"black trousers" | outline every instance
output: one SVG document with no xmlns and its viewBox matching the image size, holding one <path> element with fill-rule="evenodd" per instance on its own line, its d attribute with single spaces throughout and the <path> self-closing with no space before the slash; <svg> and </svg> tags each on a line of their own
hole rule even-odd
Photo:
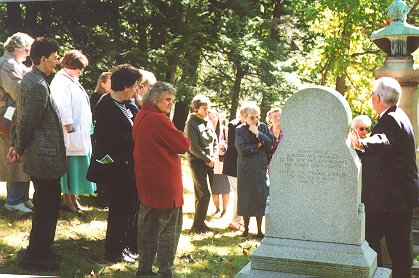
<svg viewBox="0 0 419 278">
<path fill-rule="evenodd" d="M 194 218 L 193 227 L 199 227 L 203 225 L 205 220 L 209 204 L 210 198 L 210 193 L 207 178 L 207 176 L 211 185 L 213 181 L 214 171 L 212 167 L 207 166 L 203 160 L 189 160 L 194 185 L 195 205 L 195 213 Z"/>
<path fill-rule="evenodd" d="M 411 272 L 412 257 L 411 250 L 411 239 L 412 211 L 406 211 L 408 212 L 403 212 L 388 214 L 366 214 L 366 239 L 373 250 L 377 252 L 377 262 L 378 266 L 382 266 L 382 258 L 380 242 L 383 236 L 385 236 L 388 250 L 392 264 L 392 278 L 411 278 Z"/>
<path fill-rule="evenodd" d="M 132 176 L 118 184 L 107 184 L 106 186 L 109 193 L 109 205 L 108 222 L 105 243 L 105 253 L 109 256 L 120 256 L 124 248 L 128 247 L 134 252 L 138 251 L 137 238 L 137 220 L 139 205 L 139 200 L 134 177 Z"/>
<path fill-rule="evenodd" d="M 33 182 L 34 188 L 33 202 L 34 206 L 32 218 L 32 228 L 30 234 L 26 255 L 31 259 L 36 260 L 41 260 L 46 259 L 50 251 L 50 248 L 54 241 L 54 239 L 61 201 L 61 194 L 60 179 L 50 180 L 42 180 L 34 178 L 31 178 Z"/>
</svg>

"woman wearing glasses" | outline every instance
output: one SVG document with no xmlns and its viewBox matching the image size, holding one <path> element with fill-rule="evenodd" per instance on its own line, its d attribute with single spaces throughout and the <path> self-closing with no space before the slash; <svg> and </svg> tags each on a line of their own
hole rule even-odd
<svg viewBox="0 0 419 278">
<path fill-rule="evenodd" d="M 238 215 L 243 216 L 245 230 L 241 236 L 247 237 L 249 232 L 249 223 L 251 215 L 257 218 L 258 238 L 264 238 L 261 228 L 262 220 L 265 213 L 266 203 L 268 192 L 268 161 L 273 143 L 273 137 L 266 124 L 260 122 L 260 109 L 254 102 L 250 102 L 244 105 L 244 111 L 246 115 L 246 122 L 236 128 L 235 145 L 238 152 L 237 167 L 238 208 Z"/>
<path fill-rule="evenodd" d="M 24 33 L 16 33 L 7 39 L 4 45 L 4 54 L 0 59 L 0 118 L 4 115 L 7 110 L 11 111 L 9 107 L 15 107 L 17 93 L 17 89 L 23 77 L 30 69 L 26 67 L 23 63 L 29 55 L 30 47 L 35 39 Z M 18 163 L 6 166 L 3 165 L 10 146 L 10 140 L 9 136 L 0 134 L 0 156 L 3 160 L 0 164 L 0 181 L 6 181 L 7 193 L 5 208 L 10 211 L 17 211 L 23 213 L 32 213 L 33 204 L 29 199 L 29 188 L 30 180 L 29 176 L 24 173 L 22 168 L 22 164 Z"/>
<path fill-rule="evenodd" d="M 366 115 L 359 115 L 355 117 L 352 122 L 352 127 L 357 133 L 360 139 L 363 139 L 367 137 L 367 134 L 369 134 L 372 122 L 370 118 Z"/>
</svg>

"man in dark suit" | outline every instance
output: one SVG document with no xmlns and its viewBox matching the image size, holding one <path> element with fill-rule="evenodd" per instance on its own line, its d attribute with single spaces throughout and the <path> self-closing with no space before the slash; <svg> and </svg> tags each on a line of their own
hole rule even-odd
<svg viewBox="0 0 419 278">
<path fill-rule="evenodd" d="M 29 245 L 21 261 L 20 266 L 25 269 L 29 270 L 33 269 L 47 271 L 54 271 L 58 269 L 57 257 L 51 249 L 54 239 L 60 204 L 60 197 L 61 193 L 60 180 L 66 170 L 66 157 L 62 127 L 57 108 L 50 94 L 47 76 L 54 72 L 57 61 L 57 53 L 59 46 L 55 40 L 41 37 L 36 39 L 32 45 L 30 53 L 30 57 L 34 65 L 31 71 L 24 76 L 19 86 L 16 105 L 16 111 L 12 126 L 11 145 L 7 158 L 7 163 L 22 162 L 24 172 L 30 176 L 35 189 L 33 198 L 34 208 L 32 219 L 32 227 L 29 240 Z"/>
<path fill-rule="evenodd" d="M 362 196 L 362 200 L 366 208 L 366 239 L 370 245 L 377 253 L 379 267 L 381 263 L 381 255 L 380 240 L 385 236 L 389 253 L 392 262 L 393 278 L 411 278 L 411 241 L 410 237 L 413 209 L 418 206 L 418 173 L 416 163 L 415 143 L 413 129 L 408 117 L 397 105 L 402 91 L 398 82 L 394 78 L 384 77 L 374 81 L 372 96 L 372 103 L 374 109 L 380 117 L 369 138 L 361 139 L 355 132 L 352 137 L 352 145 L 358 150 L 364 164 Z"/>
</svg>

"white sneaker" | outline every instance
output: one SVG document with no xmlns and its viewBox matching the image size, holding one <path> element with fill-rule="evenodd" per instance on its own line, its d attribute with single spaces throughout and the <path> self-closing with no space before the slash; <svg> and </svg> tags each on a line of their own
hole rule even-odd
<svg viewBox="0 0 419 278">
<path fill-rule="evenodd" d="M 28 208 L 22 203 L 21 203 L 17 205 L 13 205 L 5 204 L 4 208 L 10 211 L 18 211 L 24 213 L 32 213 L 32 210 Z"/>
<path fill-rule="evenodd" d="M 31 200 L 27 200 L 29 201 L 24 202 L 24 205 L 28 208 L 32 210 L 34 207 L 34 206 Z"/>
</svg>

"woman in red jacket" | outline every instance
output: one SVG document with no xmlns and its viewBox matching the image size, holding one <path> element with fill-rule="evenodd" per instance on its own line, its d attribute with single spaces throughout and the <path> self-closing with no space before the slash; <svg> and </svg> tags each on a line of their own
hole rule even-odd
<svg viewBox="0 0 419 278">
<path fill-rule="evenodd" d="M 183 221 L 182 206 L 184 202 L 183 197 L 183 191 L 181 161 L 179 155 L 188 152 L 190 141 L 183 133 L 177 129 L 167 116 L 170 112 L 176 91 L 171 84 L 163 82 L 157 82 L 143 96 L 142 108 L 135 120 L 133 128 L 135 169 L 136 182 L 141 204 L 138 219 L 138 243 L 141 259 L 138 269 L 137 276 L 157 276 L 151 271 L 154 259 L 157 253 L 159 277 L 173 277 L 172 269 Z"/>
</svg>

